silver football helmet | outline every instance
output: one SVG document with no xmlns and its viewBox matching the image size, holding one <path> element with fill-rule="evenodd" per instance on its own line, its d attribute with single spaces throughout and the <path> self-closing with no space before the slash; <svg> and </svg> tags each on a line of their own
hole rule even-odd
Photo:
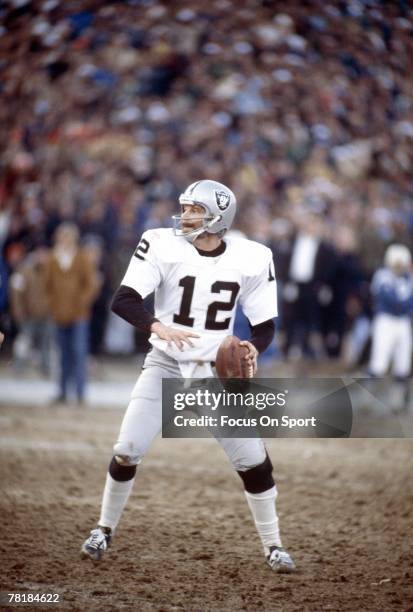
<svg viewBox="0 0 413 612">
<path fill-rule="evenodd" d="M 188 240 L 193 241 L 204 232 L 218 234 L 222 234 L 230 228 L 233 222 L 236 211 L 236 199 L 234 193 L 227 187 L 223 184 L 212 180 L 200 180 L 189 185 L 183 194 L 180 195 L 179 202 L 181 206 L 188 205 L 201 205 L 205 210 L 205 215 L 198 219 L 203 221 L 202 227 L 186 232 L 181 229 L 182 215 L 173 215 L 175 226 L 174 230 L 176 235 L 183 236 Z"/>
<path fill-rule="evenodd" d="M 410 251 L 405 245 L 401 244 L 391 244 L 387 249 L 385 253 L 384 262 L 386 267 L 391 268 L 400 268 L 406 270 L 411 266 L 412 258 Z"/>
</svg>

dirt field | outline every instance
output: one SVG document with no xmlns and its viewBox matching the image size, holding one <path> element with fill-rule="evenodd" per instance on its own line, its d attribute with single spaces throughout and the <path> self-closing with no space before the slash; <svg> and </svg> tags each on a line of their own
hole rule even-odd
<svg viewBox="0 0 413 612">
<path fill-rule="evenodd" d="M 79 545 L 96 521 L 106 469 L 122 414 L 119 410 L 6 408 L 0 409 L 1 488 L 0 511 L 2 530 L 0 541 L 1 568 L 0 591 L 61 593 L 59 609 L 78 610 L 198 611 L 315 610 L 413 610 L 413 487 L 413 440 L 272 440 L 267 444 L 275 467 L 279 491 L 278 505 L 285 545 L 292 554 L 300 571 L 295 575 L 277 576 L 266 567 L 238 476 L 234 475 L 224 455 L 213 440 L 158 440 L 140 468 L 133 494 L 110 551 L 98 567 L 79 559 Z"/>
</svg>

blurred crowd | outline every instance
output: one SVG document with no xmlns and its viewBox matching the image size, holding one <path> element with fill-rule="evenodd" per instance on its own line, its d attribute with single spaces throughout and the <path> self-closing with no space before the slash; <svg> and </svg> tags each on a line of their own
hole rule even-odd
<svg viewBox="0 0 413 612">
<path fill-rule="evenodd" d="M 211 178 L 229 184 L 239 201 L 238 231 L 273 248 L 280 295 L 280 351 L 286 355 L 341 356 L 343 337 L 356 323 L 370 319 L 368 282 L 381 263 L 386 247 L 394 241 L 413 249 L 413 81 L 411 74 L 413 51 L 413 8 L 409 1 L 349 0 L 311 0 L 286 3 L 276 0 L 105 1 L 101 0 L 11 0 L 0 3 L 0 124 L 1 146 L 0 223 L 0 326 L 17 338 L 22 317 L 13 305 L 12 275 L 43 259 L 61 222 L 74 222 L 79 229 L 81 245 L 88 250 L 101 278 L 92 313 L 92 352 L 103 352 L 108 331 L 108 304 L 143 230 L 169 224 L 180 192 L 196 179 Z"/>
</svg>

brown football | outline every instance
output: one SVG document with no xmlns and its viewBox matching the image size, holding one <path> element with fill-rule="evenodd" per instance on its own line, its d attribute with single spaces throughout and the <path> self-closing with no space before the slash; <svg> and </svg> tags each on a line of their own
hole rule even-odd
<svg viewBox="0 0 413 612">
<path fill-rule="evenodd" d="M 240 346 L 240 340 L 237 336 L 230 335 L 225 338 L 220 345 L 217 353 L 215 365 L 217 374 L 220 379 L 237 378 L 248 378 L 252 377 L 252 373 L 249 368 L 247 362 L 243 359 L 248 351 L 246 347 Z"/>
</svg>

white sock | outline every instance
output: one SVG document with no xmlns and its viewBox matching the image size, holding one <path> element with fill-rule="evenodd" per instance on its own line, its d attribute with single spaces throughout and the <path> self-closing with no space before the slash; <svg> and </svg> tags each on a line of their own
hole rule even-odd
<svg viewBox="0 0 413 612">
<path fill-rule="evenodd" d="M 253 494 L 245 491 L 248 504 L 254 519 L 255 524 L 263 546 L 265 555 L 269 555 L 269 548 L 272 546 L 282 546 L 279 530 L 278 517 L 276 511 L 275 501 L 277 496 L 277 490 L 275 486 L 259 494 Z"/>
<path fill-rule="evenodd" d="M 135 478 L 122 482 L 114 480 L 108 472 L 106 479 L 102 502 L 100 518 L 98 524 L 103 527 L 109 527 L 113 531 L 116 529 L 133 486 Z"/>
</svg>

